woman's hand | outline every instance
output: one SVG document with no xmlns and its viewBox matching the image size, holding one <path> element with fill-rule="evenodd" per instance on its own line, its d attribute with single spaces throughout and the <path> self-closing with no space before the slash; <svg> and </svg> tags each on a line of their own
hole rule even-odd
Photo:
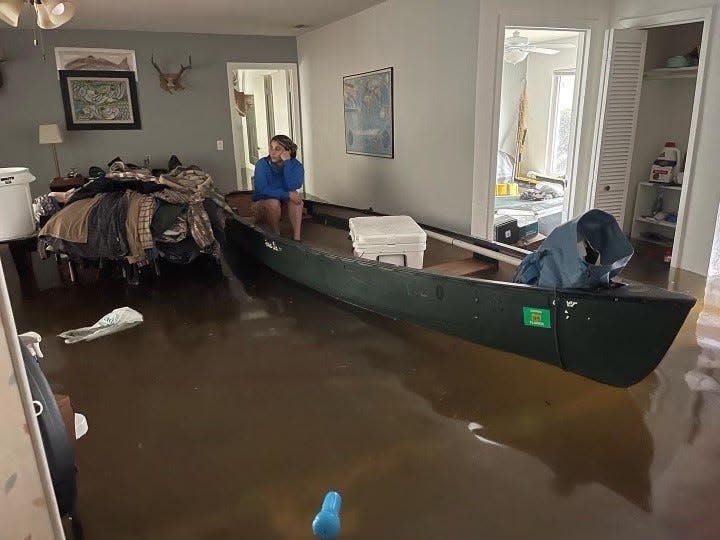
<svg viewBox="0 0 720 540">
<path fill-rule="evenodd" d="M 289 201 L 293 204 L 300 205 L 304 204 L 302 198 L 298 192 L 296 191 L 293 191 L 289 192 Z"/>
<path fill-rule="evenodd" d="M 279 154 L 283 162 L 291 159 L 291 152 L 286 149 Z"/>
</svg>

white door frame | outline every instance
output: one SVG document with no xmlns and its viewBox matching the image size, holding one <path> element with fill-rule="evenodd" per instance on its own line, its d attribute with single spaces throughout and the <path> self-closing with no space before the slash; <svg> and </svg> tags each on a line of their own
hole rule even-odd
<svg viewBox="0 0 720 540">
<path fill-rule="evenodd" d="M 549 15 L 533 16 L 518 13 L 507 16 L 498 14 L 494 74 L 493 103 L 489 134 L 483 131 L 487 129 L 487 125 L 480 125 L 482 119 L 476 114 L 475 153 L 471 226 L 471 235 L 491 239 L 493 234 L 495 185 L 499 133 L 500 109 L 504 55 L 505 28 L 510 27 L 534 29 L 545 29 L 580 32 L 581 36 L 577 45 L 583 44 L 582 73 L 578 71 L 577 98 L 578 110 L 574 144 L 572 150 L 571 173 L 575 181 L 565 197 L 564 214 L 572 212 L 576 190 L 578 167 L 580 157 L 581 133 L 587 86 L 589 55 L 593 30 L 597 30 L 598 19 L 592 18 L 561 17 Z M 487 84 L 487 78 L 478 71 L 476 92 L 480 93 L 480 88 Z M 482 148 L 487 142 L 493 151 L 488 158 Z M 476 106 L 478 101 L 476 94 Z"/>
<path fill-rule="evenodd" d="M 28 513 L 25 509 L 30 507 L 31 502 L 29 498 L 24 502 L 17 503 L 23 510 L 9 523 L 3 523 L 4 529 L 9 528 L 9 536 L 25 537 L 26 531 L 32 530 L 39 537 L 61 540 L 65 538 L 41 433 L 36 417 L 36 413 L 21 350 L 5 275 L 0 262 L 0 344 L 0 363 L 4 366 L 9 359 L 14 377 L 14 383 L 7 386 L 3 378 L 3 402 L 11 406 L 15 410 L 3 410 L 6 419 L 24 416 L 28 434 L 22 434 L 19 424 L 11 427 L 18 429 L 11 434 L 3 433 L 3 437 L 7 437 L 9 452 L 5 454 L 4 470 L 17 471 L 24 476 L 21 481 L 28 490 L 38 488 L 37 495 L 44 494 L 44 500 L 35 513 Z M 3 430 L 7 427 L 9 423 L 3 423 Z"/>
<path fill-rule="evenodd" d="M 703 22 L 703 29 L 694 101 L 693 105 L 683 185 L 681 192 L 675 235 L 670 266 L 677 269 L 681 259 L 685 241 L 685 218 L 687 214 L 691 191 L 693 186 L 694 165 L 697 156 L 696 139 L 699 121 L 702 116 L 704 108 L 705 68 L 715 9 L 715 5 L 693 9 L 622 19 L 617 21 L 616 27 L 630 29 L 645 29 L 699 22 Z"/>
<path fill-rule="evenodd" d="M 233 78 L 233 71 L 238 70 L 289 70 L 290 76 L 291 122 L 293 133 L 291 134 L 298 147 L 297 153 L 299 161 L 303 161 L 302 132 L 300 118 L 299 89 L 298 67 L 296 63 L 258 63 L 236 62 L 227 62 L 227 69 L 226 67 L 229 104 L 229 115 L 233 114 L 235 104 L 232 84 Z M 235 159 L 236 177 L 236 186 L 242 175 L 241 173 L 244 163 Z M 240 141 L 241 135 L 237 134 L 231 122 L 231 127 L 233 134 L 233 156 L 236 156 L 235 148 Z"/>
</svg>

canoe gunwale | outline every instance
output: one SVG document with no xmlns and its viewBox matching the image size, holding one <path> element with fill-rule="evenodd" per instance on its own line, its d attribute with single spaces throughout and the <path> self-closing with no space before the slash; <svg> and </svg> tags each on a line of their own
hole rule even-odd
<svg viewBox="0 0 720 540">
<path fill-rule="evenodd" d="M 241 216 L 235 215 L 235 220 L 277 243 L 290 247 L 297 247 L 318 256 L 322 256 L 338 259 L 344 262 L 371 267 L 376 267 L 402 274 L 432 276 L 452 281 L 467 282 L 493 287 L 507 287 L 519 290 L 533 290 L 555 295 L 559 294 L 581 298 L 590 298 L 597 299 L 605 297 L 609 300 L 635 301 L 647 303 L 655 301 L 664 303 L 670 300 L 684 301 L 694 305 L 697 300 L 693 297 L 654 286 L 641 284 L 626 280 L 616 282 L 616 287 L 605 289 L 590 290 L 578 289 L 553 288 L 512 282 L 465 276 L 457 276 L 428 272 L 423 269 L 418 269 L 399 266 L 379 261 L 373 261 L 348 255 L 344 255 L 304 244 L 300 244 L 276 234 L 261 227 Z M 453 233 L 436 229 L 446 234 Z M 645 294 L 651 291 L 659 294 Z"/>
</svg>

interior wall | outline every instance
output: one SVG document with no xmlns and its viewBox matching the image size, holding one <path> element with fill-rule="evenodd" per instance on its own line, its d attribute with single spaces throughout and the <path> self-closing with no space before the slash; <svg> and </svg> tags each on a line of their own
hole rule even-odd
<svg viewBox="0 0 720 540">
<path fill-rule="evenodd" d="M 587 48 L 587 82 L 581 118 L 577 179 L 573 206 L 570 213 L 571 217 L 584 211 L 586 205 L 594 138 L 594 130 L 598 100 L 605 30 L 608 26 L 611 10 L 610 1 L 580 0 L 544 0 L 540 11 L 535 0 L 484 0 L 480 3 L 479 38 L 476 69 L 477 77 L 477 93 L 475 103 L 475 144 L 472 233 L 479 236 L 487 236 L 492 220 L 492 213 L 488 211 L 488 204 L 494 185 L 493 154 L 498 125 L 497 117 L 499 102 L 496 85 L 501 70 L 497 69 L 501 51 L 504 26 L 516 26 L 579 29 L 590 29 L 590 35 L 585 44 Z"/>
<path fill-rule="evenodd" d="M 552 94 L 553 70 L 575 68 L 577 57 L 577 49 L 560 49 L 559 53 L 555 55 L 530 54 L 527 60 L 528 106 L 528 114 L 526 143 L 525 150 L 520 167 L 521 173 L 526 175 L 529 170 L 546 173 L 546 159 L 548 130 L 550 125 L 550 113 Z M 577 38 L 569 40 L 557 40 L 557 42 L 573 42 L 577 45 Z"/>
<path fill-rule="evenodd" d="M 57 146 L 57 150 L 62 172 L 75 168 L 86 174 L 91 165 L 104 166 L 117 155 L 135 163 L 142 163 L 145 155 L 150 155 L 152 167 L 165 167 L 170 156 L 175 153 L 184 164 L 197 164 L 211 174 L 220 190 L 229 191 L 236 189 L 236 175 L 233 151 L 226 68 L 226 62 L 297 62 L 297 50 L 295 37 L 231 36 L 223 35 L 112 31 L 55 30 L 43 32 L 48 60 L 42 61 L 40 50 L 33 46 L 33 31 L 20 29 L 1 29 L 0 44 L 7 58 L 2 67 L 5 82 L 0 91 L 0 107 L 3 129 L 0 135 L 0 166 L 27 166 L 39 180 L 31 185 L 35 196 L 48 191 L 48 183 L 55 174 L 50 147 L 38 145 L 38 124 L 56 123 L 65 128 L 65 119 L 53 51 L 55 46 L 134 49 L 138 65 L 138 96 L 142 130 L 71 131 L 66 133 L 66 142 Z M 172 71 L 187 60 L 187 53 L 192 54 L 193 68 L 185 73 L 182 81 L 187 90 L 170 95 L 159 87 L 158 76 L 150 62 L 151 53 L 163 70 Z M 216 151 L 216 140 L 225 141 L 225 151 Z"/>
<path fill-rule="evenodd" d="M 527 60 L 517 64 L 503 63 L 502 82 L 498 148 L 515 158 L 517 149 L 516 140 L 519 117 L 519 107 L 527 77 Z"/>
<path fill-rule="evenodd" d="M 470 231 L 474 141 L 474 120 L 479 0 L 458 0 L 442 3 L 432 0 L 389 0 L 355 15 L 302 35 L 298 39 L 301 105 L 307 192 L 333 202 L 358 207 L 372 207 L 380 212 L 408 214 L 422 222 L 466 233 Z M 394 67 L 394 159 L 345 154 L 342 76 L 390 67 Z"/>
<path fill-rule="evenodd" d="M 613 19 L 616 25 L 618 20 L 631 17 L 642 17 L 702 7 L 714 6 L 714 17 L 711 27 L 707 29 L 710 37 L 707 52 L 707 62 L 705 66 L 704 107 L 698 120 L 698 130 L 696 134 L 696 157 L 692 179 L 686 177 L 687 186 L 688 209 L 685 218 L 685 241 L 675 262 L 679 268 L 686 269 L 703 275 L 707 275 L 713 241 L 713 236 L 720 197 L 720 183 L 717 179 L 717 150 L 720 146 L 720 101 L 716 98 L 720 93 L 720 20 L 718 12 L 718 0 L 689 0 L 680 5 L 671 0 L 615 0 Z"/>
<path fill-rule="evenodd" d="M 631 174 L 628 189 L 628 196 L 626 216 L 624 227 L 626 233 L 630 233 L 637 192 L 638 184 L 649 179 L 651 165 L 662 149 L 666 141 L 674 141 L 683 154 L 687 152 L 696 81 L 694 78 L 668 80 L 650 79 L 643 81 Z M 684 54 L 701 42 L 702 24 L 693 24 L 649 29 L 645 70 L 664 67 L 667 57 Z"/>
</svg>

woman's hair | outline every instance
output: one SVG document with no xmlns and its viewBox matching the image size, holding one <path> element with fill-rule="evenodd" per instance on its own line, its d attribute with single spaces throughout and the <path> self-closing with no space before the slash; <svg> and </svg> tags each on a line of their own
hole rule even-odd
<svg viewBox="0 0 720 540">
<path fill-rule="evenodd" d="M 296 158 L 297 152 L 297 146 L 288 136 L 284 135 L 276 135 L 272 137 L 271 142 L 276 142 L 282 146 L 288 151 L 290 152 L 292 158 Z"/>
</svg>

